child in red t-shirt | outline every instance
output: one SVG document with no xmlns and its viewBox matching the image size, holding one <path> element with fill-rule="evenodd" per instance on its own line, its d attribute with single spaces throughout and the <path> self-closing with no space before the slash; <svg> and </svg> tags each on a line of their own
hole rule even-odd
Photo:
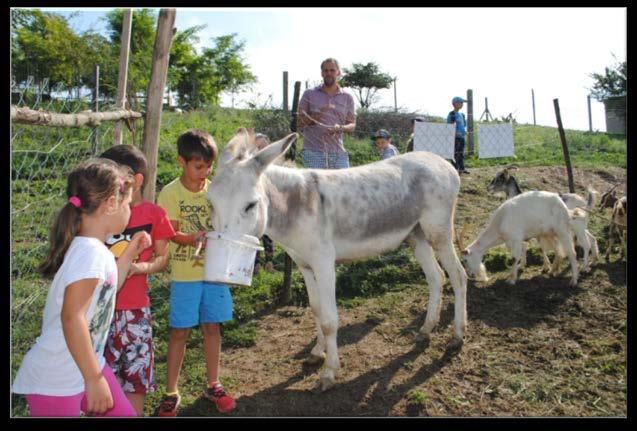
<svg viewBox="0 0 637 431">
<path fill-rule="evenodd" d="M 122 165 L 130 167 L 134 174 L 133 194 L 131 204 L 131 215 L 126 229 L 120 234 L 107 239 L 107 245 L 117 258 L 136 232 L 144 230 L 151 236 L 152 244 L 141 252 L 137 261 L 132 263 L 126 280 L 116 295 L 115 315 L 112 322 L 104 355 L 114 374 L 120 377 L 125 394 L 139 415 L 143 415 L 145 395 L 155 390 L 154 365 L 150 303 L 148 292 L 147 274 L 157 273 L 165 269 L 168 263 L 169 240 L 174 236 L 175 232 L 164 210 L 157 205 L 144 199 L 142 195 L 143 186 L 147 173 L 147 164 L 144 154 L 134 146 L 126 145 L 116 145 L 104 152 L 101 157 L 113 160 Z"/>
</svg>

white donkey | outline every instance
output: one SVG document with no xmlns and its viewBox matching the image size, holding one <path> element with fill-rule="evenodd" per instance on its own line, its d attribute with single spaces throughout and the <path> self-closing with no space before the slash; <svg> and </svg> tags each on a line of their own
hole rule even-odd
<svg viewBox="0 0 637 431">
<path fill-rule="evenodd" d="M 241 128 L 228 144 L 221 156 L 207 196 L 213 206 L 213 227 L 222 232 L 260 236 L 266 234 L 282 246 L 298 266 L 304 278 L 317 329 L 317 343 L 311 351 L 311 361 L 326 360 L 320 380 L 321 389 L 325 390 L 334 385 L 340 366 L 337 348 L 338 315 L 335 294 L 335 263 L 364 259 L 395 249 L 408 238 L 429 284 L 429 299 L 426 319 L 419 336 L 427 338 L 440 319 L 441 289 L 445 276 L 434 255 L 434 249 L 450 278 L 455 297 L 454 345 L 461 345 L 466 328 L 466 273 L 453 247 L 453 219 L 460 183 L 459 176 L 449 162 L 434 154 L 426 152 L 414 152 L 362 166 L 339 170 L 301 169 L 276 166 L 271 163 L 287 151 L 298 135 L 293 133 L 257 152 L 254 147 L 254 132 Z"/>
</svg>

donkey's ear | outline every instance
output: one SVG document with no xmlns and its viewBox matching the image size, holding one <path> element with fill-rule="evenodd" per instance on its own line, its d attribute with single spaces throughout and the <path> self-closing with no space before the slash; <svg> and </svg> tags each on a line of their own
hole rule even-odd
<svg viewBox="0 0 637 431">
<path fill-rule="evenodd" d="M 251 160 L 254 165 L 257 172 L 259 174 L 265 170 L 269 164 L 270 164 L 277 158 L 285 153 L 297 139 L 299 135 L 296 133 L 292 133 L 282 139 L 269 145 L 257 153 Z"/>
</svg>

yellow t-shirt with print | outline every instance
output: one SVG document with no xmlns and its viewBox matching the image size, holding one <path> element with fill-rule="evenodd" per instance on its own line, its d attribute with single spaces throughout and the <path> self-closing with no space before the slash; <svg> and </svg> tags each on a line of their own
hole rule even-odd
<svg viewBox="0 0 637 431">
<path fill-rule="evenodd" d="M 202 231 L 210 231 L 214 230 L 211 223 L 212 207 L 206 197 L 210 182 L 207 178 L 204 187 L 200 192 L 192 192 L 185 188 L 178 177 L 163 188 L 157 197 L 157 204 L 165 210 L 169 219 L 179 222 L 179 231 L 186 234 Z M 190 246 L 180 245 L 171 241 L 169 245 L 172 281 L 199 281 L 204 279 L 204 259 L 193 259 L 195 248 Z M 205 256 L 205 251 L 202 247 L 200 256 Z"/>
</svg>

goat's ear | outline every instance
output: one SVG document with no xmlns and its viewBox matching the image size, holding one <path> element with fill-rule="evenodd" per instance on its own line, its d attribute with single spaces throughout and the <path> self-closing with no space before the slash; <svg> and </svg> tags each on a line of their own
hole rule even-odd
<svg viewBox="0 0 637 431">
<path fill-rule="evenodd" d="M 296 133 L 292 133 L 282 139 L 269 145 L 257 153 L 251 160 L 258 174 L 264 171 L 267 167 L 270 164 L 277 158 L 285 153 L 297 139 L 299 135 Z"/>
</svg>

